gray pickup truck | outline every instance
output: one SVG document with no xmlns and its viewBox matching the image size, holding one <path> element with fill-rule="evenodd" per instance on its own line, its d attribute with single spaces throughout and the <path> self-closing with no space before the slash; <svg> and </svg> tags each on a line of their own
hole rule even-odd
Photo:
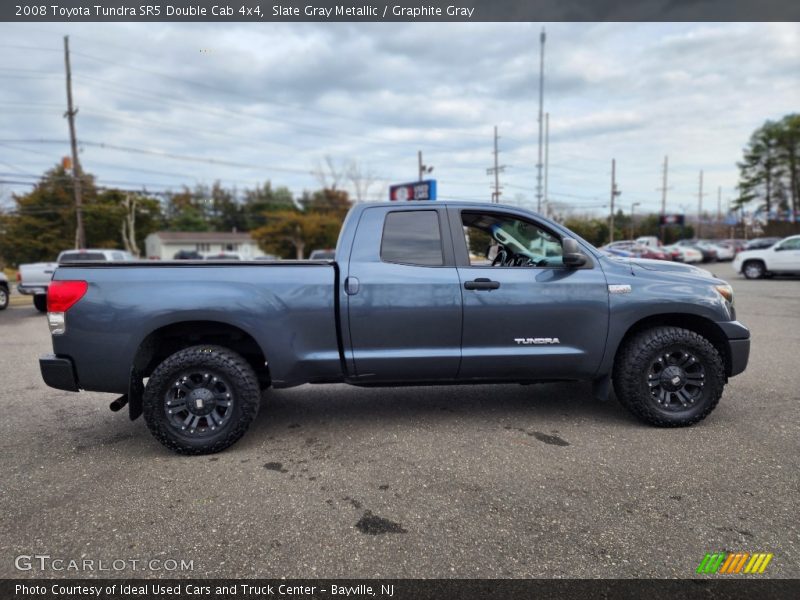
<svg viewBox="0 0 800 600">
<path fill-rule="evenodd" d="M 89 263 L 59 265 L 48 291 L 48 319 L 55 353 L 40 358 L 41 373 L 48 386 L 69 391 L 87 390 L 123 394 L 110 404 L 114 411 L 128 405 L 131 420 L 142 414 L 155 437 L 169 448 L 188 455 L 221 451 L 239 439 L 255 418 L 263 389 L 338 382 L 367 386 L 584 380 L 593 382 L 593 395 L 605 400 L 612 384 L 621 403 L 642 420 L 655 426 L 687 426 L 702 420 L 716 407 L 728 378 L 746 369 L 750 331 L 736 320 L 731 286 L 699 268 L 676 263 L 608 257 L 555 222 L 514 207 L 480 203 L 410 202 L 358 205 L 351 210 L 341 230 L 334 261 L 229 262 L 185 261 L 119 264 Z"/>
</svg>

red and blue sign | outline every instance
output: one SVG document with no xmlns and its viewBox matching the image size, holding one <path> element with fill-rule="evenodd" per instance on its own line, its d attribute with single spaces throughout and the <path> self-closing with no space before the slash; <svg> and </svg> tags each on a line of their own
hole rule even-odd
<svg viewBox="0 0 800 600">
<path fill-rule="evenodd" d="M 436 190 L 437 192 L 436 180 L 426 180 L 410 183 L 393 185 L 389 187 L 389 197 L 390 201 L 429 201 L 436 200 Z"/>
</svg>

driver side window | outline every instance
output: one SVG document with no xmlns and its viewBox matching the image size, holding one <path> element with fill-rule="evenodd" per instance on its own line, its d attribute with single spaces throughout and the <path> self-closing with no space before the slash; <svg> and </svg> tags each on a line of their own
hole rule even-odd
<svg viewBox="0 0 800 600">
<path fill-rule="evenodd" d="M 524 220 L 494 213 L 484 213 L 463 211 L 462 216 L 462 223 L 471 266 L 518 267 L 563 267 L 562 248 L 559 238 L 534 224 Z"/>
</svg>

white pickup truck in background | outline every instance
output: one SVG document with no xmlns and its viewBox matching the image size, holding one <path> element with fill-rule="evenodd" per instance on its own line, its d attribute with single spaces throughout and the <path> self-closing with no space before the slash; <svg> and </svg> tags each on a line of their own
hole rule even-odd
<svg viewBox="0 0 800 600">
<path fill-rule="evenodd" d="M 47 290 L 55 270 L 60 263 L 86 261 L 116 261 L 121 262 L 135 260 L 130 253 L 116 249 L 85 249 L 81 250 L 66 250 L 59 253 L 56 262 L 47 262 L 23 264 L 19 265 L 17 276 L 17 289 L 19 293 L 26 295 L 33 295 L 34 306 L 41 312 L 47 312 Z"/>
</svg>

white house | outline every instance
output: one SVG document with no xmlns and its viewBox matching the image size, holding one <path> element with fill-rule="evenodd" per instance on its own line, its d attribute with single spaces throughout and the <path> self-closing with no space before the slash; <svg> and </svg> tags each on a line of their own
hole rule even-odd
<svg viewBox="0 0 800 600">
<path fill-rule="evenodd" d="M 263 254 L 254 240 L 247 233 L 231 232 L 184 232 L 162 231 L 149 234 L 145 239 L 146 253 L 147 257 L 168 260 L 173 259 L 176 253 L 180 251 L 197 252 L 204 256 L 222 252 L 232 252 L 239 253 L 244 259 L 251 259 L 259 255 Z"/>
</svg>

